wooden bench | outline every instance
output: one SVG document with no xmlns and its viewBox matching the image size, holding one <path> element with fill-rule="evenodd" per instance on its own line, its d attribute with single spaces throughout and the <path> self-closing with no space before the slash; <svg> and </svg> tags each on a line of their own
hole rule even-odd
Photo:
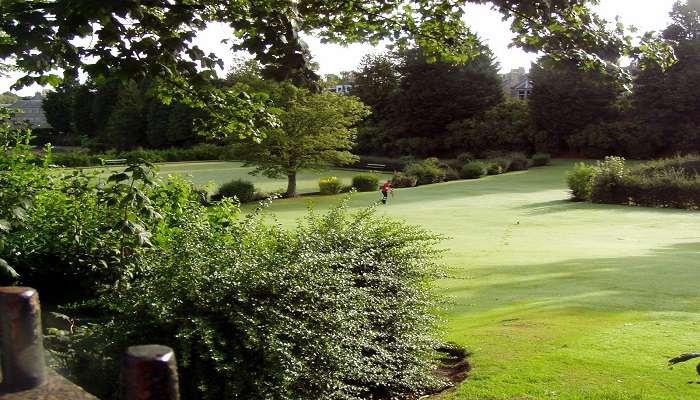
<svg viewBox="0 0 700 400">
<path fill-rule="evenodd" d="M 366 167 L 370 169 L 386 169 L 386 164 L 379 164 L 373 163 L 370 163 L 366 164 Z"/>
<path fill-rule="evenodd" d="M 108 165 L 122 165 L 127 163 L 127 159 L 111 159 L 109 160 L 105 160 L 105 164 Z"/>
</svg>

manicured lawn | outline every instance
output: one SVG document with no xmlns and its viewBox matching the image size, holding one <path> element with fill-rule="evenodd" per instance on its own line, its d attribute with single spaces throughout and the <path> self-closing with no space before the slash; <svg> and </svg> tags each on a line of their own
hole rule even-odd
<svg viewBox="0 0 700 400">
<path fill-rule="evenodd" d="M 695 377 L 694 364 L 681 365 L 670 371 L 664 366 L 668 358 L 687 351 L 700 351 L 700 213 L 694 212 L 573 203 L 568 201 L 564 173 L 573 163 L 557 161 L 554 166 L 473 181 L 460 181 L 409 189 L 399 189 L 382 212 L 451 237 L 444 244 L 449 250 L 444 258 L 450 277 L 440 282 L 439 289 L 450 300 L 445 315 L 446 339 L 466 346 L 472 353 L 473 370 L 469 381 L 440 399 L 700 399 L 700 386 L 685 383 Z M 282 223 L 292 224 L 312 202 L 318 210 L 330 207 L 339 196 L 277 200 L 270 209 Z M 351 207 L 365 206 L 379 199 L 379 192 L 356 194 L 350 202 Z"/>
</svg>

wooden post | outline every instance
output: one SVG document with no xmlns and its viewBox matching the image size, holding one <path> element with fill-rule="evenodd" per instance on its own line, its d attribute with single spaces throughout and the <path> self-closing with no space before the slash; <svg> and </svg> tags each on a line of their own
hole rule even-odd
<svg viewBox="0 0 700 400">
<path fill-rule="evenodd" d="M 4 391 L 20 391 L 34 388 L 44 383 L 46 378 L 40 306 L 38 294 L 34 289 L 23 287 L 0 287 L 0 335 L 2 379 L 0 389 Z"/>
<path fill-rule="evenodd" d="M 158 345 L 129 346 L 126 353 L 121 374 L 121 400 L 179 400 L 178 377 L 174 351 L 169 347 Z"/>
</svg>

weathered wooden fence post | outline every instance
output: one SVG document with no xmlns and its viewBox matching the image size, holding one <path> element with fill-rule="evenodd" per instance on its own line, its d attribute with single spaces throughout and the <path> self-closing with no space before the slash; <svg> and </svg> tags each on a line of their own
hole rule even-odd
<svg viewBox="0 0 700 400">
<path fill-rule="evenodd" d="M 121 400 L 179 400 L 178 377 L 174 351 L 169 347 L 158 345 L 129 346 L 123 363 L 121 379 Z"/>
<path fill-rule="evenodd" d="M 31 389 L 44 383 L 47 375 L 45 366 L 40 306 L 38 294 L 34 289 L 23 287 L 0 287 L 0 333 L 2 382 L 0 385 L 0 389 L 15 391 Z"/>
<path fill-rule="evenodd" d="M 95 398 L 45 366 L 40 306 L 37 291 L 31 288 L 21 287 L 0 287 L 0 400 L 54 399 L 61 400 L 94 400 Z M 169 347 L 158 345 L 129 346 L 124 359 L 121 375 L 121 400 L 179 400 L 178 377 L 174 351 Z"/>
</svg>

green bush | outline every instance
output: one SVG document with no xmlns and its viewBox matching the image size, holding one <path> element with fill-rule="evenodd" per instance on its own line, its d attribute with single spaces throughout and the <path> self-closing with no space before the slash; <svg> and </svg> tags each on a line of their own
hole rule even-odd
<svg viewBox="0 0 700 400">
<path fill-rule="evenodd" d="M 503 156 L 499 157 L 498 157 L 491 160 L 491 163 L 496 164 L 499 168 L 499 174 L 508 172 L 510 169 L 511 162 L 512 160 L 510 158 Z"/>
<path fill-rule="evenodd" d="M 319 189 L 321 194 L 326 195 L 330 195 L 337 194 L 342 192 L 344 187 L 340 180 L 336 177 L 333 176 L 329 177 L 324 177 L 319 180 Z"/>
<path fill-rule="evenodd" d="M 368 173 L 364 173 L 353 176 L 352 185 L 357 191 L 362 192 L 369 192 L 376 191 L 378 187 L 379 183 L 379 177 L 375 174 Z"/>
<path fill-rule="evenodd" d="M 530 161 L 523 153 L 515 152 L 508 155 L 510 159 L 510 164 L 508 168 L 509 171 L 518 171 L 527 170 L 530 165 Z"/>
<path fill-rule="evenodd" d="M 372 209 L 349 215 L 342 207 L 320 216 L 308 215 L 295 232 L 264 224 L 261 217 L 255 215 L 227 226 L 194 216 L 164 240 L 157 254 L 144 258 L 143 269 L 131 285 L 122 285 L 99 300 L 113 312 L 108 321 L 76 327 L 69 346 L 59 353 L 57 358 L 74 372 L 72 380 L 100 396 L 116 390 L 119 361 L 125 347 L 133 344 L 154 342 L 168 344 L 176 350 L 182 398 L 209 400 L 239 398 L 264 399 L 386 399 L 420 395 L 442 384 L 434 373 L 435 300 L 428 283 L 436 276 L 436 238 L 423 230 L 377 216 Z M 96 382 L 95 370 L 112 371 L 104 374 L 104 382 Z"/>
<path fill-rule="evenodd" d="M 214 144 L 201 143 L 196 145 L 189 149 L 192 153 L 192 157 L 191 157 L 193 161 L 204 161 L 219 160 L 222 154 L 226 148 L 221 146 L 214 145 Z"/>
<path fill-rule="evenodd" d="M 544 166 L 549 165 L 551 161 L 551 157 L 550 154 L 546 153 L 537 153 L 532 156 L 532 162 L 533 166 Z"/>
<path fill-rule="evenodd" d="M 166 159 L 162 152 L 158 150 L 155 150 L 139 148 L 138 149 L 122 152 L 120 153 L 118 158 L 124 158 L 130 163 L 138 162 L 142 160 L 146 162 L 153 163 L 163 162 L 167 160 Z"/>
<path fill-rule="evenodd" d="M 631 204 L 649 207 L 658 207 L 696 209 L 700 206 L 700 178 L 697 171 L 699 156 L 678 156 L 671 158 L 651 161 L 631 169 L 626 168 L 624 159 L 617 157 L 609 157 L 598 165 L 598 172 L 594 180 L 591 198 L 592 202 L 616 204 Z"/>
<path fill-rule="evenodd" d="M 688 155 L 678 155 L 673 157 L 649 161 L 635 168 L 633 172 L 640 175 L 647 175 L 652 176 L 662 171 L 677 170 L 681 170 L 689 177 L 690 177 L 700 174 L 700 155 L 694 154 Z"/>
<path fill-rule="evenodd" d="M 445 168 L 445 181 L 452 181 L 460 179 L 460 175 L 458 171 L 454 168 L 450 166 L 449 166 Z"/>
<path fill-rule="evenodd" d="M 435 160 L 438 159 L 430 159 L 420 162 L 412 163 L 407 166 L 404 172 L 408 175 L 417 176 L 419 185 L 429 184 L 441 182 L 445 180 L 445 169 L 441 168 L 437 164 Z"/>
<path fill-rule="evenodd" d="M 65 152 L 57 152 L 52 155 L 51 163 L 58 165 L 69 167 L 77 167 L 101 165 L 101 160 L 116 159 L 125 159 L 129 162 L 136 162 L 140 160 L 151 163 L 166 162 L 223 160 L 229 160 L 234 159 L 233 150 L 232 146 L 222 146 L 202 143 L 189 148 L 147 149 L 140 148 L 132 150 L 117 152 L 113 150 L 102 153 L 92 154 L 77 151 Z"/>
<path fill-rule="evenodd" d="M 590 200 L 593 182 L 593 180 L 596 174 L 596 167 L 585 163 L 577 163 L 571 171 L 567 172 L 566 177 L 568 186 L 571 191 L 572 197 L 574 200 L 581 201 L 585 201 Z"/>
<path fill-rule="evenodd" d="M 473 161 L 464 165 L 461 171 L 461 177 L 465 179 L 478 179 L 486 174 L 486 166 L 481 162 L 477 161 Z"/>
<path fill-rule="evenodd" d="M 497 163 L 493 162 L 487 164 L 486 173 L 489 175 L 498 175 L 504 173 L 502 166 Z"/>
<path fill-rule="evenodd" d="M 590 200 L 597 203 L 622 203 L 626 201 L 624 191 L 621 191 L 620 184 L 627 175 L 627 170 L 625 164 L 625 158 L 613 156 L 607 156 L 604 160 L 597 163 L 595 177 L 593 181 L 592 187 L 590 195 Z"/>
<path fill-rule="evenodd" d="M 416 186 L 418 181 L 418 177 L 401 172 L 394 172 L 391 182 L 393 187 L 397 188 L 414 187 Z"/>
<path fill-rule="evenodd" d="M 227 197 L 231 198 L 235 197 L 242 203 L 249 202 L 255 200 L 255 188 L 252 182 L 240 179 L 235 179 L 220 186 L 215 197 L 218 200 Z"/>
</svg>

